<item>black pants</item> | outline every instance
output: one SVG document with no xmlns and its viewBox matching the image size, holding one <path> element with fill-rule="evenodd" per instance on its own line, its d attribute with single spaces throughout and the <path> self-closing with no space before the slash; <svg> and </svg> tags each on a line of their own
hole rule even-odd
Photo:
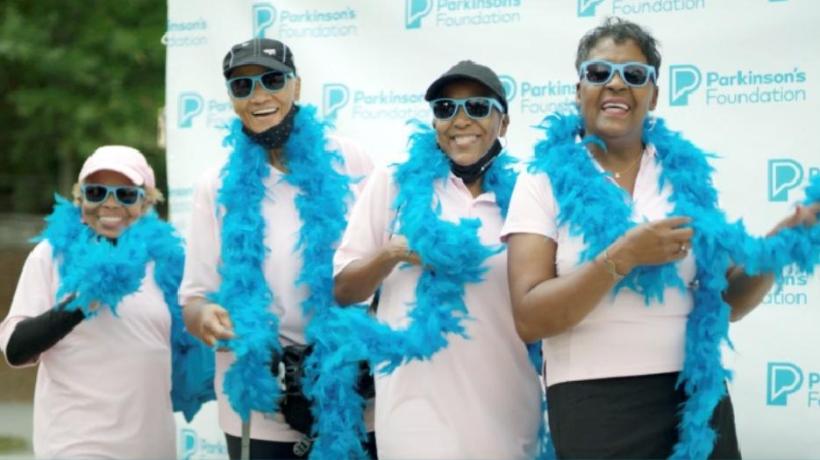
<svg viewBox="0 0 820 460">
<path fill-rule="evenodd" d="M 256 460 L 302 460 L 308 457 L 308 452 L 301 456 L 297 456 L 294 452 L 294 448 L 297 443 L 279 442 L 254 439 L 250 439 L 250 458 Z M 225 433 L 230 460 L 239 460 L 241 456 L 241 438 Z M 368 455 L 371 460 L 377 460 L 376 449 L 375 433 L 368 433 L 368 439 L 364 446 Z"/>
<path fill-rule="evenodd" d="M 562 383 L 550 386 L 547 390 L 550 429 L 558 458 L 630 458 L 635 459 L 668 458 L 678 440 L 679 411 L 686 400 L 684 389 L 675 389 L 678 373 L 604 379 Z M 735 428 L 732 404 L 728 394 L 716 408 L 711 421 L 712 428 L 717 432 L 717 440 L 710 459 L 741 459 Z"/>
</svg>

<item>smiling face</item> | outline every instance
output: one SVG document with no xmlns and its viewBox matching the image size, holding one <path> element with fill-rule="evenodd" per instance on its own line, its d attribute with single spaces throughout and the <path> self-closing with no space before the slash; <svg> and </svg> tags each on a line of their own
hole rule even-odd
<svg viewBox="0 0 820 460">
<path fill-rule="evenodd" d="M 490 115 L 481 119 L 475 119 L 468 117 L 463 108 L 459 108 L 455 116 L 448 120 L 442 120 L 434 119 L 434 126 L 436 130 L 438 144 L 453 162 L 462 166 L 466 166 L 476 163 L 492 146 L 496 139 L 505 136 L 509 118 L 496 109 L 492 109 Z M 440 97 L 458 99 L 472 97 L 493 96 L 488 88 L 472 80 L 459 80 L 451 83 L 443 88 Z"/>
<path fill-rule="evenodd" d="M 617 72 L 607 84 L 595 86 L 582 79 L 577 85 L 576 100 L 584 120 L 586 133 L 597 135 L 609 145 L 619 144 L 630 147 L 635 143 L 641 143 L 643 121 L 648 113 L 657 106 L 658 89 L 655 83 L 651 82 L 641 87 L 629 87 Z M 635 41 L 628 39 L 618 44 L 610 37 L 604 37 L 592 47 L 586 60 L 602 59 L 617 63 L 633 61 L 646 63 L 647 59 Z"/>
<path fill-rule="evenodd" d="M 143 215 L 149 206 L 143 198 L 138 200 L 134 205 L 126 206 L 118 202 L 111 193 L 102 203 L 90 203 L 80 193 L 81 216 L 82 220 L 97 233 L 108 238 L 117 238 L 123 230 Z M 98 184 L 112 186 L 134 186 L 133 182 L 121 173 L 108 170 L 101 170 L 89 175 L 82 183 L 87 184 Z"/>
<path fill-rule="evenodd" d="M 231 98 L 234 110 L 246 128 L 255 133 L 260 133 L 281 123 L 294 104 L 299 99 L 300 91 L 300 81 L 298 77 L 288 79 L 284 87 L 280 91 L 270 92 L 257 83 L 252 94 L 248 98 L 242 99 Z M 260 65 L 248 65 L 239 67 L 232 71 L 229 78 L 244 76 L 256 76 L 271 70 Z"/>
</svg>

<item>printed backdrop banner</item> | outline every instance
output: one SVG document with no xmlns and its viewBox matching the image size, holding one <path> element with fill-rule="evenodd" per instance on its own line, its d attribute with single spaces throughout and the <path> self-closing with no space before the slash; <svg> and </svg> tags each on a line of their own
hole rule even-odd
<svg viewBox="0 0 820 460">
<path fill-rule="evenodd" d="M 432 119 L 422 95 L 430 82 L 459 60 L 472 59 L 499 72 L 510 100 L 511 123 L 507 136 L 509 150 L 519 157 L 528 157 L 542 133 L 534 127 L 557 106 L 574 101 L 577 78 L 573 63 L 579 38 L 608 15 L 620 16 L 647 26 L 661 43 L 658 114 L 704 149 L 718 154 L 716 181 L 724 208 L 732 218 L 743 218 L 749 230 L 763 235 L 802 198 L 802 187 L 820 168 L 816 135 L 820 110 L 820 41 L 815 30 L 820 20 L 820 1 L 802 0 L 272 0 L 266 1 L 168 0 L 166 109 L 169 195 L 172 221 L 184 233 L 197 230 L 188 228 L 193 185 L 205 169 L 218 167 L 225 158 L 222 126 L 234 115 L 221 72 L 221 60 L 231 45 L 259 35 L 283 40 L 293 49 L 301 83 L 301 102 L 316 105 L 324 116 L 336 116 L 338 131 L 363 145 L 378 164 L 403 159 L 408 118 Z M 726 361 L 736 373 L 731 385 L 742 452 L 746 458 L 818 458 L 820 449 L 820 284 L 810 277 L 788 271 L 783 289 L 771 292 L 760 307 L 731 330 L 735 350 L 726 352 Z M 213 405 L 190 426 L 180 423 L 180 456 L 186 458 L 225 458 L 225 450 Z"/>
</svg>

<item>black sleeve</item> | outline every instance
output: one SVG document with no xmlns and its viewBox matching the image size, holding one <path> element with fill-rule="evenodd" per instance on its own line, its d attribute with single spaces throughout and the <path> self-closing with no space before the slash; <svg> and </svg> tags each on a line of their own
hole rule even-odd
<svg viewBox="0 0 820 460">
<path fill-rule="evenodd" d="M 70 332 L 84 319 L 84 313 L 79 309 L 67 312 L 64 308 L 71 298 L 61 302 L 58 306 L 38 316 L 26 319 L 17 324 L 15 330 L 13 331 L 6 347 L 6 358 L 11 365 L 21 365 L 29 362 L 53 346 Z"/>
</svg>

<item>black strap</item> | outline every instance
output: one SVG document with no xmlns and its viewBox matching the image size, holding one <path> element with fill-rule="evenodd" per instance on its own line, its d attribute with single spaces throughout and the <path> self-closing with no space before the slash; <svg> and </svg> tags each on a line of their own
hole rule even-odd
<svg viewBox="0 0 820 460">
<path fill-rule="evenodd" d="M 462 179 L 463 182 L 468 185 L 473 183 L 483 176 L 492 163 L 492 161 L 499 155 L 502 150 L 502 145 L 497 138 L 491 147 L 479 160 L 472 164 L 466 166 L 460 165 L 450 160 L 451 170 L 454 175 Z"/>
<path fill-rule="evenodd" d="M 65 306 L 74 297 L 69 297 L 54 308 L 38 316 L 25 319 L 18 323 L 12 333 L 6 348 L 6 358 L 11 365 L 22 365 L 32 361 L 42 353 L 51 348 L 73 330 L 85 317 L 81 309 L 66 311 Z"/>
</svg>

